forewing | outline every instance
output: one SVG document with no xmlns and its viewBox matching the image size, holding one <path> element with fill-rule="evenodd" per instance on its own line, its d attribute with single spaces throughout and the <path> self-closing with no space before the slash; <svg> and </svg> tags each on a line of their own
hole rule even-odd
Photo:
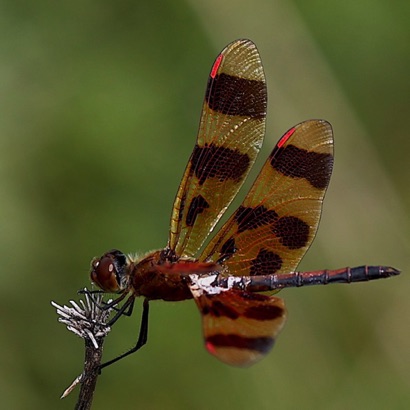
<svg viewBox="0 0 410 410">
<path fill-rule="evenodd" d="M 199 260 L 217 262 L 225 267 L 225 274 L 241 276 L 293 272 L 315 237 L 320 217 L 323 199 L 330 179 L 333 165 L 333 141 L 332 128 L 328 122 L 321 120 L 310 120 L 297 125 L 288 131 L 278 142 L 265 164 L 243 203 L 208 245 Z"/>
<path fill-rule="evenodd" d="M 173 206 L 168 247 L 178 256 L 191 257 L 195 255 L 208 235 L 222 215 L 242 184 L 255 160 L 256 156 L 260 149 L 264 135 L 267 98 L 265 79 L 261 60 L 255 45 L 250 40 L 239 40 L 230 44 L 219 54 L 212 68 L 208 81 L 197 141 L 187 166 Z"/>
<path fill-rule="evenodd" d="M 202 287 L 200 281 L 191 284 L 191 291 L 202 316 L 203 335 L 206 349 L 210 353 L 223 362 L 235 366 L 249 366 L 261 359 L 270 351 L 274 344 L 276 337 L 282 328 L 286 320 L 286 312 L 283 300 L 279 298 L 237 290 L 220 290 L 210 287 Z"/>
</svg>

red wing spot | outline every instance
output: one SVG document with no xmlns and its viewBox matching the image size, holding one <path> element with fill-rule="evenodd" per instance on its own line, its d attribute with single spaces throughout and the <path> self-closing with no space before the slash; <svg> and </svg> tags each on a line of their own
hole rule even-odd
<svg viewBox="0 0 410 410">
<path fill-rule="evenodd" d="M 206 348 L 210 353 L 215 355 L 216 354 L 216 350 L 214 345 L 210 342 L 206 342 L 205 344 Z"/>
<path fill-rule="evenodd" d="M 294 133 L 296 129 L 294 128 L 292 128 L 284 134 L 277 144 L 277 147 L 280 148 L 284 145 L 293 134 Z"/>
<path fill-rule="evenodd" d="M 215 78 L 216 75 L 222 61 L 224 55 L 220 54 L 215 61 L 210 74 L 211 78 Z"/>
</svg>

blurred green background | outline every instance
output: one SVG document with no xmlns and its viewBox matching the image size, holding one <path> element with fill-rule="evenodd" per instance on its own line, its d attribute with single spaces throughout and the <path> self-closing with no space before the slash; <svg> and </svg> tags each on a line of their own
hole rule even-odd
<svg viewBox="0 0 410 410">
<path fill-rule="evenodd" d="M 250 369 L 229 368 L 208 355 L 202 345 L 199 315 L 193 302 L 174 303 L 152 302 L 148 345 L 139 353 L 105 370 L 98 381 L 94 409 L 302 409 L 408 409 L 410 402 L 410 288 L 409 279 L 410 147 L 408 121 L 410 102 L 410 3 L 406 1 L 369 0 L 357 1 L 198 1 L 35 1 L 3 0 L 0 4 L 0 178 L 1 258 L 0 407 L 6 409 L 73 409 L 77 391 L 61 402 L 59 396 L 83 368 L 83 342 L 59 324 L 50 300 L 63 304 L 76 297 L 76 290 L 89 285 L 89 259 L 115 247 L 126 252 L 145 251 L 165 246 L 172 202 L 195 139 L 208 72 L 217 53 L 233 39 L 246 37 L 256 42 L 264 62 L 269 91 L 268 130 L 260 164 L 286 129 L 307 118 L 325 118 L 333 124 L 336 141 L 336 163 L 318 236 L 299 268 L 303 270 L 384 263 L 402 269 L 402 276 L 390 280 L 344 286 L 291 289 L 281 292 L 287 303 L 290 318 L 271 355 Z M 106 340 L 104 356 L 108 359 L 126 350 L 137 340 L 140 303 L 132 318 L 122 320 Z"/>
</svg>

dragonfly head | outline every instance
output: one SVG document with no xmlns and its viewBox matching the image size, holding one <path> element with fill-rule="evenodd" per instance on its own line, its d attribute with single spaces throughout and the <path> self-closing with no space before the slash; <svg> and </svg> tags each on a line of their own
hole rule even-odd
<svg viewBox="0 0 410 410">
<path fill-rule="evenodd" d="M 91 274 L 90 272 L 91 281 L 106 292 L 111 292 L 113 293 L 118 292 L 126 288 L 128 282 L 127 267 L 128 265 L 126 256 L 118 250 L 112 250 L 105 253 L 102 257 L 93 259 L 91 263 Z"/>
</svg>

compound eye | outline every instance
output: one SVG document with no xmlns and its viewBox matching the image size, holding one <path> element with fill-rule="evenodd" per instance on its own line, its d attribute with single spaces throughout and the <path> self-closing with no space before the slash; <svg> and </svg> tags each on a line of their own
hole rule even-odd
<svg viewBox="0 0 410 410">
<path fill-rule="evenodd" d="M 91 281 L 93 282 L 103 290 L 107 292 L 116 292 L 120 290 L 119 275 L 123 272 L 119 272 L 123 267 L 123 259 L 125 259 L 124 255 L 116 251 L 120 254 L 118 255 L 112 252 L 107 253 L 100 258 L 94 259 L 91 264 Z M 120 266 L 118 266 L 118 262 L 122 262 Z"/>
</svg>

